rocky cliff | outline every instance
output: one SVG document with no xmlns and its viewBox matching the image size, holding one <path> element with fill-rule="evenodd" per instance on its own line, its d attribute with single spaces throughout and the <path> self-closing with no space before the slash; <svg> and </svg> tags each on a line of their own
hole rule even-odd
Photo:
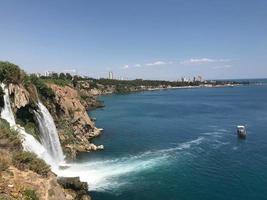
<svg viewBox="0 0 267 200">
<path fill-rule="evenodd" d="M 54 118 L 59 134 L 60 141 L 67 158 L 72 160 L 76 158 L 77 153 L 82 152 L 86 152 L 100 150 L 104 149 L 103 145 L 96 146 L 90 141 L 95 137 L 96 137 L 101 133 L 101 129 L 96 128 L 94 123 L 87 114 L 88 105 L 96 104 L 96 99 L 90 94 L 86 93 L 87 97 L 86 100 L 81 97 L 81 91 L 71 86 L 61 86 L 47 82 L 47 86 L 52 89 L 54 96 L 48 98 L 43 96 L 36 88 L 34 84 L 27 85 L 27 87 L 22 84 L 11 84 L 8 85 L 10 96 L 12 100 L 12 107 L 16 117 L 16 121 L 27 129 L 28 132 L 38 139 L 38 130 L 33 113 L 36 103 L 40 99 L 44 102 L 47 107 Z"/>
<path fill-rule="evenodd" d="M 70 86 L 61 86 L 54 84 L 48 84 L 49 87 L 54 91 L 55 95 L 55 100 L 52 105 L 48 106 L 55 119 L 59 133 L 61 143 L 66 154 L 68 154 L 70 158 L 75 159 L 77 152 L 93 151 L 103 149 L 102 145 L 98 146 L 94 145 L 90 141 L 101 133 L 101 129 L 96 128 L 94 122 L 90 118 L 87 113 L 87 111 L 82 102 L 81 96 L 77 90 Z"/>
</svg>

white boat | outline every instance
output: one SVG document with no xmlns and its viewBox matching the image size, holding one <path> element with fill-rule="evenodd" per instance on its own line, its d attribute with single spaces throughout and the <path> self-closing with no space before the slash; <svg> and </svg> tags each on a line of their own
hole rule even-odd
<svg viewBox="0 0 267 200">
<path fill-rule="evenodd" d="M 246 138 L 247 132 L 246 131 L 246 127 L 243 125 L 238 125 L 237 128 L 237 134 L 239 138 Z"/>
</svg>

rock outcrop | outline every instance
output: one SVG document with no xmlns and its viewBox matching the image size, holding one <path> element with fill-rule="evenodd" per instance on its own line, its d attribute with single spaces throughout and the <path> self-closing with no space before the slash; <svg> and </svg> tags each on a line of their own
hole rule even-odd
<svg viewBox="0 0 267 200">
<path fill-rule="evenodd" d="M 17 110 L 18 109 L 25 106 L 30 103 L 30 93 L 26 90 L 22 84 L 9 84 L 9 90 L 10 94 L 14 97 L 14 106 Z"/>
<path fill-rule="evenodd" d="M 70 191 L 68 192 L 73 194 L 71 195 L 75 197 L 75 199 L 87 200 L 91 200 L 90 196 L 88 196 L 88 184 L 85 182 L 81 182 L 79 178 L 80 177 L 60 177 L 58 178 L 58 182 L 65 190 Z"/>
<path fill-rule="evenodd" d="M 72 118 L 72 124 L 75 124 L 75 129 L 78 133 L 78 131 L 85 133 L 86 133 L 95 126 L 94 125 L 94 124 L 90 119 L 83 105 L 81 104 L 80 97 L 77 91 L 71 87 L 70 86 L 66 86 L 62 87 L 54 84 L 49 84 L 49 85 L 55 93 L 56 95 L 56 99 L 57 103 L 60 107 L 60 114 L 62 114 L 67 118 Z"/>
<path fill-rule="evenodd" d="M 13 199 L 23 199 L 23 192 L 28 189 L 35 191 L 40 200 L 66 200 L 66 195 L 63 188 L 57 183 L 57 179 L 54 174 L 50 173 L 48 177 L 42 177 L 34 172 L 29 170 L 27 171 L 22 171 L 12 166 L 10 166 L 7 171 L 1 172 L 0 185 L 0 193 L 4 193 Z"/>
<path fill-rule="evenodd" d="M 77 152 L 93 151 L 103 149 L 103 146 L 97 146 L 90 143 L 91 139 L 97 136 L 101 133 L 101 129 L 96 128 L 94 123 L 89 117 L 86 109 L 82 103 L 80 95 L 77 90 L 72 87 L 68 86 L 61 86 L 54 84 L 48 84 L 49 87 L 54 91 L 55 95 L 55 102 L 53 102 L 54 106 L 48 106 L 50 109 L 50 111 L 54 116 L 57 126 L 61 143 L 66 154 L 73 160 L 76 156 Z"/>
</svg>

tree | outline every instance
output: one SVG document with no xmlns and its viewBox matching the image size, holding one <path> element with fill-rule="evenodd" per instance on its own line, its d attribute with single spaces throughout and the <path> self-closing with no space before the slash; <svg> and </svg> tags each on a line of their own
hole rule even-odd
<svg viewBox="0 0 267 200">
<path fill-rule="evenodd" d="M 72 75 L 70 73 L 66 73 L 66 77 L 68 80 L 72 80 Z"/>
<path fill-rule="evenodd" d="M 66 75 L 64 73 L 60 73 L 59 76 L 60 79 L 66 79 Z"/>
<path fill-rule="evenodd" d="M 0 61 L 0 82 L 13 83 L 20 83 L 22 82 L 26 75 L 26 73 L 21 70 L 18 66 L 9 62 L 6 62 Z"/>
</svg>

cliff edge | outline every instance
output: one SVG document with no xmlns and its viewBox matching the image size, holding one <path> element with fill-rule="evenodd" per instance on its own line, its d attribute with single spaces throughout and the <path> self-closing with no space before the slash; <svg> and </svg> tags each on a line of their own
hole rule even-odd
<svg viewBox="0 0 267 200">
<path fill-rule="evenodd" d="M 72 159 L 76 158 L 77 153 L 82 152 L 101 150 L 104 148 L 103 145 L 97 146 L 90 142 L 93 138 L 98 136 L 101 132 L 101 129 L 98 129 L 88 115 L 87 111 L 81 101 L 81 97 L 76 89 L 68 85 L 64 86 L 60 86 L 55 84 L 50 83 L 46 85 L 48 85 L 56 95 L 52 104 L 47 102 L 50 112 L 54 117 L 57 127 L 59 134 L 60 139 L 64 152 Z"/>
</svg>

